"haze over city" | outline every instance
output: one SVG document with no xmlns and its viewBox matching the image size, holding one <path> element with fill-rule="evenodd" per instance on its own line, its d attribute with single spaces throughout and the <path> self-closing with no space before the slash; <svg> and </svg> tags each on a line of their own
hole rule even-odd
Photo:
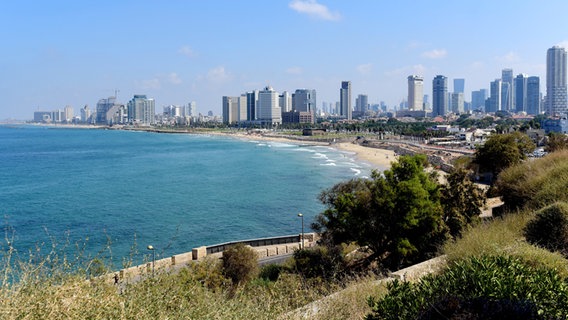
<svg viewBox="0 0 568 320">
<path fill-rule="evenodd" d="M 544 94 L 547 49 L 555 45 L 568 47 L 568 23 L 565 18 L 568 2 L 493 1 L 469 2 L 437 1 L 426 2 L 404 1 L 359 1 L 355 2 L 314 0 L 258 1 L 178 1 L 160 2 L 142 1 L 99 1 L 92 3 L 69 1 L 10 1 L 0 5 L 0 31 L 3 47 L 0 63 L 0 91 L 4 97 L 0 109 L 0 119 L 31 119 L 34 111 L 61 108 L 70 105 L 77 110 L 85 105 L 94 107 L 99 99 L 111 96 L 118 90 L 118 100 L 124 104 L 135 94 L 144 94 L 155 99 L 157 111 L 166 105 L 196 101 L 199 111 L 221 114 L 222 96 L 236 95 L 269 85 L 280 91 L 307 88 L 318 90 L 318 109 L 323 102 L 338 102 L 341 81 L 352 81 L 353 95 L 368 94 L 370 104 L 384 101 L 390 108 L 407 98 L 407 76 L 414 74 L 424 77 L 424 94 L 432 95 L 432 79 L 439 73 L 449 78 L 465 78 L 465 97 L 469 102 L 471 91 L 489 87 L 489 82 L 500 77 L 503 68 L 512 68 L 515 75 L 521 73 L 540 77 Z"/>
</svg>

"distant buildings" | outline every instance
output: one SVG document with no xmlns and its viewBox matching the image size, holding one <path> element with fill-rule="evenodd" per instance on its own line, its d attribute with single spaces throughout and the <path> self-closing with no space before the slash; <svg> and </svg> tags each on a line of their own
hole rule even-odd
<svg viewBox="0 0 568 320">
<path fill-rule="evenodd" d="M 565 49 L 557 46 L 555 46 L 547 50 L 546 69 L 546 113 L 550 116 L 556 116 L 564 114 L 568 111 L 567 104 L 568 103 L 567 96 L 567 81 L 566 77 L 567 59 L 567 53 Z"/>
<path fill-rule="evenodd" d="M 501 79 L 496 79 L 496 80 L 490 83 L 490 96 L 488 100 L 488 105 L 486 108 L 486 112 L 494 112 L 501 111 L 502 109 L 502 103 L 501 105 L 502 99 L 501 100 L 502 94 L 502 83 Z"/>
<path fill-rule="evenodd" d="M 502 86 L 501 91 L 501 110 L 514 111 L 513 96 L 513 69 L 508 68 L 502 70 L 501 85 Z"/>
<path fill-rule="evenodd" d="M 266 86 L 263 90 L 259 91 L 259 96 L 257 108 L 257 118 L 256 120 L 265 125 L 270 124 L 281 124 L 282 120 L 281 109 L 279 105 L 279 94 L 270 86 Z"/>
<path fill-rule="evenodd" d="M 432 117 L 441 116 L 445 116 L 448 108 L 447 103 L 447 96 L 448 92 L 447 81 L 447 77 L 441 75 L 437 75 L 433 80 L 432 89 L 433 87 L 432 98 Z"/>
<path fill-rule="evenodd" d="M 339 100 L 340 108 L 340 116 L 347 119 L 348 120 L 352 120 L 352 113 L 351 82 L 349 81 L 344 81 L 341 83 L 340 94 L 340 102 Z"/>
<path fill-rule="evenodd" d="M 532 76 L 527 79 L 526 108 L 527 114 L 533 115 L 537 115 L 542 112 L 541 103 L 540 80 L 539 76 Z"/>
<path fill-rule="evenodd" d="M 485 102 L 487 98 L 487 89 L 481 89 L 476 91 L 472 91 L 471 106 L 472 110 L 480 110 L 485 113 Z"/>
</svg>

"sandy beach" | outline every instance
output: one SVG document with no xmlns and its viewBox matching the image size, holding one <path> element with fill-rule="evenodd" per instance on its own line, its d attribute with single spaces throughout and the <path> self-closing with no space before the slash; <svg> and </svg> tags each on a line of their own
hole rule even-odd
<svg viewBox="0 0 568 320">
<path fill-rule="evenodd" d="M 353 143 L 345 142 L 330 144 L 326 142 L 308 141 L 303 141 L 285 138 L 286 137 L 276 137 L 253 134 L 235 133 L 228 135 L 237 138 L 250 140 L 271 141 L 281 142 L 304 145 L 323 145 L 338 149 L 339 150 L 355 153 L 356 157 L 361 161 L 365 162 L 379 169 L 383 169 L 390 168 L 391 162 L 397 160 L 394 151 L 382 149 L 366 147 Z"/>
</svg>

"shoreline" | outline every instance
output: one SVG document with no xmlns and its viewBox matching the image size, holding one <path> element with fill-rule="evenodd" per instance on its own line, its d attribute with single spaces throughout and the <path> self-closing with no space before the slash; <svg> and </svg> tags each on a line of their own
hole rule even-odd
<svg viewBox="0 0 568 320">
<path fill-rule="evenodd" d="M 268 136 L 261 134 L 254 133 L 254 134 L 239 132 L 227 132 L 215 131 L 205 132 L 183 131 L 163 131 L 158 128 L 130 128 L 87 125 L 63 124 L 27 124 L 34 126 L 41 126 L 53 128 L 84 129 L 103 129 L 133 131 L 141 131 L 155 133 L 166 133 L 215 135 L 219 136 L 232 137 L 237 139 L 267 141 L 288 143 L 302 145 L 327 146 L 340 151 L 354 153 L 357 160 L 364 162 L 372 166 L 374 169 L 385 170 L 391 168 L 391 162 L 397 159 L 394 151 L 390 150 L 363 146 L 350 142 L 341 142 L 333 143 L 311 140 L 301 140 L 291 139 L 286 137 Z"/>
</svg>

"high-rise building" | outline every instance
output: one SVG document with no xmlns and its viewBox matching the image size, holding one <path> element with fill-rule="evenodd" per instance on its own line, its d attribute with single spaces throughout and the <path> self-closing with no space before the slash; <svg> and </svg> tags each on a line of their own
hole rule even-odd
<svg viewBox="0 0 568 320">
<path fill-rule="evenodd" d="M 281 108 L 282 112 L 287 112 L 291 111 L 293 107 L 293 103 L 292 99 L 293 95 L 290 95 L 290 93 L 286 91 L 283 91 L 279 96 L 279 104 Z"/>
<path fill-rule="evenodd" d="M 532 76 L 527 78 L 526 93 L 526 110 L 527 114 L 536 115 L 541 114 L 541 106 L 540 83 L 540 78 L 537 76 Z"/>
<path fill-rule="evenodd" d="M 340 94 L 340 116 L 347 119 L 348 120 L 352 120 L 352 111 L 351 88 L 351 82 L 349 81 L 342 81 L 341 85 Z"/>
<path fill-rule="evenodd" d="M 236 124 L 239 120 L 239 103 L 240 97 L 222 96 L 222 115 L 223 123 L 228 124 Z"/>
<path fill-rule="evenodd" d="M 102 125 L 106 125 L 108 124 L 107 117 L 107 112 L 116 105 L 116 97 L 110 97 L 107 99 L 101 99 L 97 102 L 96 111 L 96 118 L 95 123 L 98 124 Z"/>
<path fill-rule="evenodd" d="M 88 106 L 89 105 L 85 105 L 80 111 L 81 115 L 81 122 L 84 123 L 88 123 L 91 116 L 91 112 Z"/>
<path fill-rule="evenodd" d="M 135 123 L 139 124 L 150 125 L 155 123 L 155 103 L 154 99 L 149 98 L 145 95 L 134 95 L 133 99 L 128 102 L 128 116 L 129 122 Z"/>
<path fill-rule="evenodd" d="M 459 78 L 453 80 L 453 86 L 454 84 L 453 91 L 455 93 L 464 93 L 465 85 L 465 79 L 461 78 Z"/>
<path fill-rule="evenodd" d="M 472 95 L 471 106 L 472 110 L 480 110 L 485 111 L 485 101 L 487 98 L 487 90 L 485 89 L 481 89 L 477 91 L 472 91 Z"/>
<path fill-rule="evenodd" d="M 187 108 L 187 112 L 183 115 L 186 116 L 193 117 L 197 117 L 198 115 L 196 103 L 195 101 L 192 101 L 188 103 Z"/>
<path fill-rule="evenodd" d="M 423 78 L 419 76 L 415 75 L 410 75 L 412 76 L 408 76 L 408 109 L 412 111 L 416 111 L 423 110 Z"/>
<path fill-rule="evenodd" d="M 512 111 L 514 110 L 513 97 L 513 69 L 508 68 L 502 70 L 502 76 L 501 80 L 502 80 L 501 102 L 501 106 L 502 110 Z"/>
<path fill-rule="evenodd" d="M 301 112 L 310 112 L 315 115 L 316 101 L 316 90 L 310 89 L 297 89 L 292 96 L 292 109 Z"/>
<path fill-rule="evenodd" d="M 254 121 L 258 118 L 256 116 L 257 114 L 257 110 L 256 112 L 257 107 L 259 92 L 258 90 L 254 90 L 254 91 L 246 93 L 247 97 L 247 120 L 250 121 Z"/>
<path fill-rule="evenodd" d="M 547 50 L 546 82 L 546 111 L 548 115 L 553 116 L 564 114 L 568 111 L 567 102 L 567 81 L 566 77 L 567 59 L 567 53 L 565 49 L 561 47 L 555 46 Z"/>
<path fill-rule="evenodd" d="M 525 74 L 520 74 L 515 77 L 514 82 L 514 103 L 516 112 L 527 112 L 527 84 L 528 76 Z"/>
<path fill-rule="evenodd" d="M 268 86 L 263 90 L 259 91 L 258 99 L 257 114 L 257 120 L 264 124 L 282 124 L 281 113 L 281 109 L 279 105 L 279 94 L 272 87 Z"/>
<path fill-rule="evenodd" d="M 456 114 L 460 114 L 464 113 L 464 94 L 461 92 L 453 92 L 452 95 L 452 112 Z"/>
<path fill-rule="evenodd" d="M 73 121 L 74 114 L 74 110 L 73 107 L 69 106 L 66 106 L 64 109 L 64 121 L 69 122 Z"/>
<path fill-rule="evenodd" d="M 501 99 L 502 80 L 500 79 L 496 79 L 496 80 L 490 83 L 490 96 L 489 98 L 488 111 L 486 107 L 486 112 L 495 112 L 500 111 L 502 110 Z"/>
<path fill-rule="evenodd" d="M 447 101 L 447 95 L 448 91 L 447 84 L 447 77 L 442 75 L 438 75 L 433 79 L 433 83 L 432 88 L 433 88 L 432 97 L 432 116 L 444 116 L 448 110 Z"/>
<path fill-rule="evenodd" d="M 358 112 L 363 113 L 367 111 L 368 109 L 368 96 L 364 94 L 359 94 L 357 98 L 356 99 L 356 103 L 355 110 Z"/>
</svg>

